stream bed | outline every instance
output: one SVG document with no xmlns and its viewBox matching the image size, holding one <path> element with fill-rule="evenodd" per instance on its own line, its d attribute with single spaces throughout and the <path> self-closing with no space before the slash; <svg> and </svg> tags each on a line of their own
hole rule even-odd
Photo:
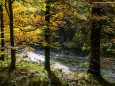
<svg viewBox="0 0 115 86">
<path fill-rule="evenodd" d="M 67 73 L 67 74 L 71 72 L 76 72 L 80 73 L 82 72 L 86 72 L 88 68 L 88 58 L 84 56 L 84 58 L 82 55 L 82 57 L 74 55 L 66 55 L 62 53 L 63 54 L 59 54 L 52 52 L 51 51 L 51 56 L 50 60 L 51 58 L 51 63 L 54 63 L 50 65 L 52 66 L 51 67 L 62 70 L 62 72 Z M 44 51 L 40 50 L 35 50 L 37 51 L 25 51 L 22 53 L 25 53 L 26 52 L 27 56 L 28 57 L 23 60 L 25 60 L 33 62 L 43 63 L 45 61 L 44 56 Z M 101 68 L 101 73 L 104 78 L 110 82 L 115 82 L 115 71 L 111 69 L 103 68 Z"/>
</svg>

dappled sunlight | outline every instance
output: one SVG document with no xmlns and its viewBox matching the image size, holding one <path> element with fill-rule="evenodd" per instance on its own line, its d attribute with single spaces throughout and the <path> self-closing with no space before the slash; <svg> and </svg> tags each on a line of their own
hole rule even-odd
<svg viewBox="0 0 115 86">
<path fill-rule="evenodd" d="M 0 0 L 0 86 L 114 86 L 115 82 L 115 39 L 115 8 L 115 3 L 104 0 L 106 2 L 96 2 L 84 0 Z"/>
<path fill-rule="evenodd" d="M 58 54 L 54 52 L 51 52 L 51 59 L 50 64 L 51 62 L 51 67 L 55 68 L 56 69 L 60 70 L 60 71 L 65 73 L 68 74 L 73 72 L 73 73 L 77 72 L 75 73 L 87 72 L 88 66 L 88 59 L 85 57 L 77 57 L 76 55 L 76 57 L 69 55 L 62 54 Z M 37 51 L 38 50 L 29 52 L 28 50 L 27 55 L 28 57 L 23 60 L 26 60 L 31 62 L 35 62 L 39 64 L 44 63 L 45 59 L 44 58 L 44 51 L 41 50 Z M 105 68 L 101 68 L 101 73 L 104 78 L 111 82 L 114 82 L 115 74 L 115 72 L 113 70 L 109 69 L 109 70 L 104 67 Z"/>
</svg>

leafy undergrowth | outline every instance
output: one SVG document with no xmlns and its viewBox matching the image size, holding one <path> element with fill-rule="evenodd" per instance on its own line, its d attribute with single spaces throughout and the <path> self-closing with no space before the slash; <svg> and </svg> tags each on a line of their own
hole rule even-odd
<svg viewBox="0 0 115 86">
<path fill-rule="evenodd" d="M 12 72 L 9 71 L 9 66 L 8 68 L 9 63 L 0 61 L 0 86 L 102 86 L 102 83 L 95 79 L 85 73 L 82 73 L 84 72 L 77 74 L 79 73 L 73 73 L 67 74 L 62 72 L 61 70 L 52 68 L 52 72 L 50 71 L 51 72 L 44 70 L 44 64 L 32 63 L 33 62 L 21 61 L 17 62 L 16 67 L 16 69 Z M 104 84 L 103 82 L 103 86 L 108 86 L 110 85 Z M 113 86 L 111 84 L 110 86 Z"/>
</svg>

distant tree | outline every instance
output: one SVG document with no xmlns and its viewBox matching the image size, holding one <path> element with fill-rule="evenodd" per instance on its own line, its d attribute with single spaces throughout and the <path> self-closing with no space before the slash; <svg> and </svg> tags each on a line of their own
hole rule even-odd
<svg viewBox="0 0 115 86">
<path fill-rule="evenodd" d="M 49 71 L 50 71 L 50 0 L 46 0 L 46 6 L 45 19 L 46 23 L 45 34 L 45 39 L 46 43 L 45 48 L 45 69 Z"/>
<path fill-rule="evenodd" d="M 15 69 L 15 65 L 16 61 L 15 53 L 16 51 L 14 47 L 14 37 L 13 24 L 13 11 L 12 6 L 13 0 L 9 0 L 8 3 L 9 10 L 9 14 L 10 26 L 10 36 L 11 50 L 11 62 L 10 69 Z"/>
<path fill-rule="evenodd" d="M 3 8 L 1 3 L 0 6 L 0 20 L 1 24 L 0 22 L 1 34 L 1 53 L 0 60 L 4 60 L 4 50 L 5 52 L 4 47 L 4 29 L 3 16 Z"/>
</svg>

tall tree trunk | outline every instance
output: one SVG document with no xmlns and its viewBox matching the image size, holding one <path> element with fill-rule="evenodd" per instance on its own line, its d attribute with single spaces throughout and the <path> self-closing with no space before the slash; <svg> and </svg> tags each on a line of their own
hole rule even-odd
<svg viewBox="0 0 115 86">
<path fill-rule="evenodd" d="M 88 73 L 90 73 L 94 75 L 100 75 L 100 43 L 101 29 L 101 21 L 99 20 L 93 19 L 92 22 L 91 34 L 90 39 L 90 44 L 91 42 L 90 49 L 90 57 L 89 66 Z M 92 14 L 96 16 L 96 15 L 100 16 L 100 12 L 101 8 L 92 8 Z"/>
<path fill-rule="evenodd" d="M 3 16 L 3 8 L 1 3 L 0 5 L 0 20 L 1 24 L 0 22 L 1 34 L 1 53 L 0 60 L 3 60 L 4 62 L 4 51 L 5 53 L 4 46 L 4 29 Z"/>
<path fill-rule="evenodd" d="M 14 37 L 13 24 L 13 14 L 12 5 L 13 1 L 11 0 L 9 0 L 9 12 L 10 26 L 10 38 L 11 48 L 12 46 L 11 51 L 11 62 L 10 69 L 15 69 L 15 65 L 16 59 L 15 55 L 14 42 Z"/>
<path fill-rule="evenodd" d="M 46 24 L 47 27 L 45 29 L 45 39 L 46 43 L 45 48 L 45 69 L 49 71 L 50 71 L 50 26 L 49 28 L 50 24 L 50 4 L 49 6 L 50 2 L 49 0 L 46 0 L 46 6 L 45 19 L 47 26 Z"/>
</svg>

